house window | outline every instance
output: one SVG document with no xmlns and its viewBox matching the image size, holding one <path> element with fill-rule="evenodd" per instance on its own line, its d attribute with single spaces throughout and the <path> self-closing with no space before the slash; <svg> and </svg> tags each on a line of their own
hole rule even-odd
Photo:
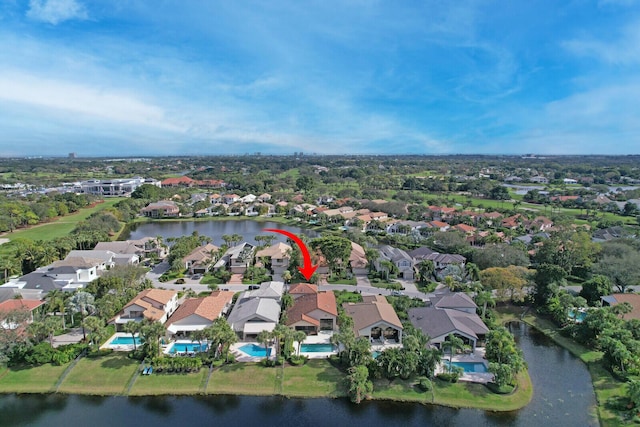
<svg viewBox="0 0 640 427">
<path fill-rule="evenodd" d="M 334 324 L 333 319 L 320 319 L 320 330 L 333 330 Z"/>
</svg>

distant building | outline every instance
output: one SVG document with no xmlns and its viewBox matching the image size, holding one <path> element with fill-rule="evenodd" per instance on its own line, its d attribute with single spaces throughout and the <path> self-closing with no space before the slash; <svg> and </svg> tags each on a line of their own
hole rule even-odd
<svg viewBox="0 0 640 427">
<path fill-rule="evenodd" d="M 161 185 L 159 181 L 149 178 L 136 177 L 132 178 L 105 180 L 94 180 L 84 181 L 80 183 L 80 192 L 87 194 L 92 194 L 102 196 L 124 196 L 129 195 L 139 187 L 144 184 L 154 185 L 160 187 Z"/>
</svg>

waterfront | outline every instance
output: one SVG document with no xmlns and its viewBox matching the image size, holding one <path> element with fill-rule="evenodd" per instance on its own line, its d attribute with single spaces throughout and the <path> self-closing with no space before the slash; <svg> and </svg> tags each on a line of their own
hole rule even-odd
<svg viewBox="0 0 640 427">
<path fill-rule="evenodd" d="M 252 244 L 256 244 L 254 237 L 258 235 L 273 235 L 276 241 L 286 241 L 286 237 L 276 233 L 268 233 L 263 231 L 264 228 L 273 228 L 286 230 L 296 234 L 302 234 L 312 237 L 318 236 L 315 231 L 271 221 L 258 221 L 247 219 L 241 220 L 176 221 L 166 220 L 133 224 L 120 236 L 120 240 L 132 239 L 133 240 L 145 237 L 152 237 L 161 236 L 165 239 L 189 235 L 196 231 L 201 235 L 213 238 L 213 243 L 218 246 L 223 243 L 222 236 L 236 234 L 242 235 L 244 240 Z"/>
<path fill-rule="evenodd" d="M 598 426 L 595 416 L 595 398 L 589 374 L 585 365 L 571 354 L 525 324 L 509 324 L 525 355 L 534 387 L 533 401 L 522 410 L 506 413 L 498 413 L 469 409 L 455 409 L 436 406 L 396 402 L 368 401 L 356 406 L 345 399 L 289 399 L 281 397 L 220 396 L 176 397 L 172 396 L 139 398 L 48 395 L 6 395 L 0 397 L 0 410 L 3 415 L 0 424 L 10 426 L 82 426 L 90 424 L 94 427 L 118 425 L 123 426 L 155 426 L 161 423 L 202 426 L 212 425 L 270 426 L 322 426 L 330 422 L 336 425 L 367 426 L 378 425 L 425 426 L 537 426 L 541 425 L 584 426 Z"/>
</svg>

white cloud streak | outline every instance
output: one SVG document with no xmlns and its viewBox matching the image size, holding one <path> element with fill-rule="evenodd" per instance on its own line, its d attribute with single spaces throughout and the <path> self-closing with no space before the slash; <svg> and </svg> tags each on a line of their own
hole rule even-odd
<svg viewBox="0 0 640 427">
<path fill-rule="evenodd" d="M 86 20 L 88 16 L 85 6 L 75 0 L 30 0 L 29 5 L 29 9 L 27 12 L 27 17 L 33 20 L 48 23 L 54 25 L 70 20 Z"/>
</svg>

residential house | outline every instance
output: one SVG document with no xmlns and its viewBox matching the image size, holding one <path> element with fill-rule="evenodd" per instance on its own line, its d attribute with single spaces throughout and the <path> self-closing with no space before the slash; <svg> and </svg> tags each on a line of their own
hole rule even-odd
<svg viewBox="0 0 640 427">
<path fill-rule="evenodd" d="M 249 194 L 244 196 L 239 199 L 240 202 L 245 204 L 254 203 L 256 200 L 257 198 L 258 197 L 253 194 Z"/>
<path fill-rule="evenodd" d="M 417 263 L 424 260 L 431 260 L 434 264 L 436 271 L 441 270 L 453 264 L 459 265 L 463 269 L 467 260 L 464 256 L 456 254 L 442 254 L 425 246 L 411 251 L 408 253 L 415 261 Z"/>
<path fill-rule="evenodd" d="M 29 313 L 29 317 L 25 323 L 32 323 L 34 320 L 34 312 L 36 311 L 45 304 L 44 300 L 11 299 L 10 299 L 0 302 L 0 313 L 7 314 L 16 311 L 25 311 Z M 0 326 L 0 331 L 4 329 L 9 329 L 14 330 L 20 327 L 20 324 L 5 323 L 4 320 Z M 1 317 L 5 318 L 7 317 L 3 316 Z"/>
<path fill-rule="evenodd" d="M 224 199 L 223 198 L 220 194 L 216 193 L 209 195 L 209 199 L 211 204 L 219 204 L 223 203 Z"/>
<path fill-rule="evenodd" d="M 335 296 L 332 291 L 323 291 L 302 295 L 295 299 L 293 305 L 287 310 L 286 321 L 287 326 L 296 330 L 301 330 L 310 335 L 315 335 L 320 331 L 332 331 L 336 329 L 338 315 Z"/>
<path fill-rule="evenodd" d="M 227 314 L 231 307 L 234 292 L 217 290 L 213 292 L 209 296 L 198 298 L 190 298 L 185 300 L 170 317 L 166 323 L 167 330 L 172 334 L 180 336 L 188 336 L 191 332 L 204 329 L 209 326 L 218 318 Z"/>
<path fill-rule="evenodd" d="M 227 250 L 227 251 L 217 262 L 214 267 L 216 269 L 220 268 L 224 266 L 234 274 L 243 274 L 253 261 L 254 257 L 255 246 L 245 242 L 242 243 Z"/>
<path fill-rule="evenodd" d="M 308 283 L 298 283 L 290 285 L 288 293 L 292 296 L 294 300 L 300 297 L 305 295 L 314 294 L 318 293 L 318 289 L 317 285 Z"/>
<path fill-rule="evenodd" d="M 178 206 L 175 202 L 167 200 L 151 203 L 141 210 L 142 215 L 148 217 L 155 218 L 178 217 L 180 213 L 180 210 Z"/>
<path fill-rule="evenodd" d="M 223 203 L 230 205 L 238 201 L 239 201 L 240 198 L 241 197 L 236 194 L 228 194 L 223 196 Z"/>
<path fill-rule="evenodd" d="M 432 231 L 436 231 L 445 232 L 449 230 L 451 226 L 447 223 L 442 221 L 438 221 L 434 220 L 427 223 L 427 225 L 425 228 L 431 229 Z"/>
<path fill-rule="evenodd" d="M 428 206 L 427 211 L 424 216 L 432 220 L 439 221 L 444 221 L 453 218 L 455 214 L 456 209 L 452 207 Z"/>
<path fill-rule="evenodd" d="M 373 296 L 363 296 L 363 302 L 359 303 L 343 303 L 343 308 L 346 314 L 353 319 L 354 327 L 354 332 L 357 337 L 364 337 L 368 339 L 372 342 L 380 342 L 393 341 L 398 343 L 402 343 L 402 337 L 403 327 L 393 307 L 389 304 L 384 296 L 375 295 Z"/>
<path fill-rule="evenodd" d="M 272 197 L 271 195 L 267 193 L 264 193 L 257 197 L 257 201 L 265 203 L 270 201 Z"/>
<path fill-rule="evenodd" d="M 279 319 L 280 315 L 281 307 L 277 300 L 269 298 L 244 298 L 237 301 L 228 318 L 228 322 L 236 334 L 243 340 L 255 339 L 261 331 L 273 331 Z"/>
<path fill-rule="evenodd" d="M 529 181 L 533 183 L 548 184 L 549 182 L 548 178 L 538 175 L 539 176 L 534 176 L 529 178 Z"/>
<path fill-rule="evenodd" d="M 553 221 L 546 217 L 542 216 L 538 216 L 534 218 L 534 219 L 527 223 L 527 229 L 531 232 L 543 232 L 548 230 L 553 227 L 554 224 Z"/>
<path fill-rule="evenodd" d="M 632 293 L 617 293 L 610 295 L 601 297 L 602 305 L 603 307 L 608 306 L 613 307 L 619 304 L 626 303 L 630 304 L 632 308 L 631 312 L 621 315 L 626 320 L 632 319 L 636 319 L 640 320 L 640 294 Z"/>
<path fill-rule="evenodd" d="M 165 258 L 168 254 L 168 250 L 166 246 L 161 244 L 156 238 L 146 237 L 141 239 L 135 240 L 100 242 L 93 249 L 99 251 L 110 251 L 116 254 L 136 254 L 140 259 L 147 258 L 153 254 L 161 259 Z"/>
<path fill-rule="evenodd" d="M 70 251 L 65 260 L 53 263 L 54 266 L 59 265 L 73 265 L 75 261 L 76 265 L 91 264 L 95 265 L 98 271 L 103 271 L 118 265 L 133 265 L 138 264 L 140 257 L 136 254 L 132 254 L 128 253 L 122 254 L 107 250 L 74 250 Z"/>
<path fill-rule="evenodd" d="M 139 293 L 129 302 L 125 306 L 122 311 L 109 321 L 110 324 L 115 324 L 117 329 L 121 330 L 122 325 L 128 322 L 133 321 L 139 322 L 145 319 L 153 321 L 157 321 L 164 324 L 175 311 L 178 307 L 178 295 L 177 291 L 157 289 L 153 288 L 144 290 Z"/>
<path fill-rule="evenodd" d="M 423 228 L 428 226 L 427 222 L 419 221 L 401 220 L 403 221 L 396 221 L 387 226 L 387 233 L 394 234 L 404 234 L 402 235 L 410 234 Z"/>
<path fill-rule="evenodd" d="M 376 270 L 380 271 L 382 267 L 380 263 L 382 261 L 390 261 L 398 268 L 399 276 L 405 279 L 412 280 L 414 276 L 414 261 L 412 257 L 403 250 L 398 248 L 394 248 L 388 245 L 384 245 L 379 248 L 380 256 L 376 262 Z"/>
<path fill-rule="evenodd" d="M 351 252 L 349 258 L 349 265 L 353 274 L 356 275 L 367 275 L 369 270 L 368 268 L 369 264 L 364 248 L 360 245 L 354 242 L 351 242 Z"/>
<path fill-rule="evenodd" d="M 207 272 L 211 264 L 214 260 L 219 249 L 219 247 L 209 243 L 208 243 L 195 249 L 182 259 L 186 269 L 188 269 L 190 274 L 203 274 Z"/>
<path fill-rule="evenodd" d="M 409 318 L 412 325 L 430 337 L 430 344 L 440 348 L 448 336 L 452 334 L 462 339 L 465 344 L 470 346 L 473 350 L 484 341 L 485 337 L 489 330 L 476 312 L 477 307 L 471 298 L 463 293 L 453 293 L 439 296 L 431 299 L 432 305 L 427 307 L 410 308 L 408 312 Z"/>
<path fill-rule="evenodd" d="M 270 299 L 280 302 L 284 291 L 284 282 L 272 281 L 262 283 L 258 289 L 250 291 L 246 291 L 240 296 L 239 300 L 249 299 L 253 298 Z"/>
<path fill-rule="evenodd" d="M 280 242 L 256 252 L 255 257 L 259 260 L 265 259 L 267 263 L 270 267 L 273 274 L 280 275 L 289 268 L 290 256 L 292 249 L 290 245 Z"/>
<path fill-rule="evenodd" d="M 471 236 L 476 232 L 477 228 L 463 223 L 460 223 L 455 225 L 451 228 L 462 233 L 468 236 Z"/>
</svg>

